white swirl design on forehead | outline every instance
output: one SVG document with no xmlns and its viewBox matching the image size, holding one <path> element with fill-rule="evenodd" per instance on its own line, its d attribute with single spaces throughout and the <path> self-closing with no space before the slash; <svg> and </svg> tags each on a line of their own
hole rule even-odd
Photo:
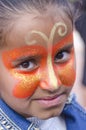
<svg viewBox="0 0 86 130">
<path fill-rule="evenodd" d="M 57 36 L 64 37 L 67 33 L 68 29 L 66 24 L 61 22 L 59 22 L 55 24 L 52 29 L 50 33 L 50 35 L 48 39 L 47 35 L 42 32 L 35 30 L 33 30 L 29 33 L 28 34 L 26 38 L 25 37 L 26 44 L 31 45 L 33 45 L 37 43 L 37 40 L 34 40 L 30 41 L 30 38 L 32 34 L 36 34 L 43 38 L 43 40 L 47 43 L 48 43 L 52 44 L 53 42 L 55 33 L 58 28 L 57 34 L 59 35 Z"/>
</svg>

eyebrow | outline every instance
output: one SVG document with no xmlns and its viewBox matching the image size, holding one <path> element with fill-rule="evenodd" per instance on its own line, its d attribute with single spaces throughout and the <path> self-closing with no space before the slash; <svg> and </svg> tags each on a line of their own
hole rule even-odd
<svg viewBox="0 0 86 130">
<path fill-rule="evenodd" d="M 36 57 L 36 55 L 34 56 L 30 55 L 32 56 L 26 55 L 28 56 L 22 56 L 18 58 L 13 61 L 12 60 L 12 65 L 15 65 L 13 64 L 17 65 L 19 63 L 24 62 L 28 60 L 31 60 L 35 58 L 39 59 L 39 58 L 38 54 Z"/>
<path fill-rule="evenodd" d="M 59 49 L 58 48 L 58 52 L 64 51 L 65 50 L 69 50 L 73 47 L 73 43 L 69 43 L 71 44 L 65 45 Z"/>
</svg>

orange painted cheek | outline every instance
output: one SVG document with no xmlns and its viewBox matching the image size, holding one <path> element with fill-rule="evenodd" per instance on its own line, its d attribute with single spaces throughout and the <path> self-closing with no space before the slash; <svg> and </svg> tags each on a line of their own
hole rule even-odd
<svg viewBox="0 0 86 130">
<path fill-rule="evenodd" d="M 26 98 L 31 96 L 35 91 L 39 84 L 39 80 L 40 82 L 39 77 L 38 75 L 33 75 L 35 74 L 31 75 L 28 75 L 28 76 L 20 74 L 14 72 L 13 75 L 15 77 L 19 80 L 18 85 L 17 83 L 15 87 L 14 85 L 13 91 L 13 95 L 18 98 Z"/>
<path fill-rule="evenodd" d="M 64 68 L 58 71 L 59 77 L 60 80 L 62 84 L 68 87 L 72 87 L 75 81 L 76 73 L 75 75 L 75 70 L 73 65 L 67 64 L 69 65 L 67 65 L 64 67 L 62 67 Z"/>
</svg>

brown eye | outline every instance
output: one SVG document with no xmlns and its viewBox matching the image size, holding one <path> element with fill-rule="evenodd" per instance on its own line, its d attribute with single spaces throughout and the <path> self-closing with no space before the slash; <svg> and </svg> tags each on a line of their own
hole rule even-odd
<svg viewBox="0 0 86 130">
<path fill-rule="evenodd" d="M 64 55 L 63 53 L 58 53 L 56 56 L 56 58 L 61 59 L 65 56 Z"/>
<path fill-rule="evenodd" d="M 27 60 L 21 63 L 17 66 L 17 69 L 23 71 L 31 71 L 37 68 L 38 66 L 38 64 L 36 60 L 32 59 L 28 60 Z"/>
<path fill-rule="evenodd" d="M 27 61 L 25 62 L 24 62 L 20 65 L 24 68 L 26 68 L 30 67 L 30 65 L 31 63 Z"/>
<path fill-rule="evenodd" d="M 55 57 L 55 63 L 60 63 L 68 61 L 70 57 L 70 53 L 67 51 L 62 51 L 58 53 L 57 53 Z"/>
</svg>

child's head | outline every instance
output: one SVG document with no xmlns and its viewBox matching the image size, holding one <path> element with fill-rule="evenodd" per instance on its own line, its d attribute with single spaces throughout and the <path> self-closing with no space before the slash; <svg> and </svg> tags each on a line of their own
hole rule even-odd
<svg viewBox="0 0 86 130">
<path fill-rule="evenodd" d="M 43 119 L 58 115 L 60 115 L 74 82 L 75 78 L 75 72 L 73 40 L 73 16 L 72 11 L 69 4 L 64 0 L 0 0 L 0 94 L 2 99 L 13 109 L 20 114 L 26 117 L 36 116 Z"/>
</svg>

